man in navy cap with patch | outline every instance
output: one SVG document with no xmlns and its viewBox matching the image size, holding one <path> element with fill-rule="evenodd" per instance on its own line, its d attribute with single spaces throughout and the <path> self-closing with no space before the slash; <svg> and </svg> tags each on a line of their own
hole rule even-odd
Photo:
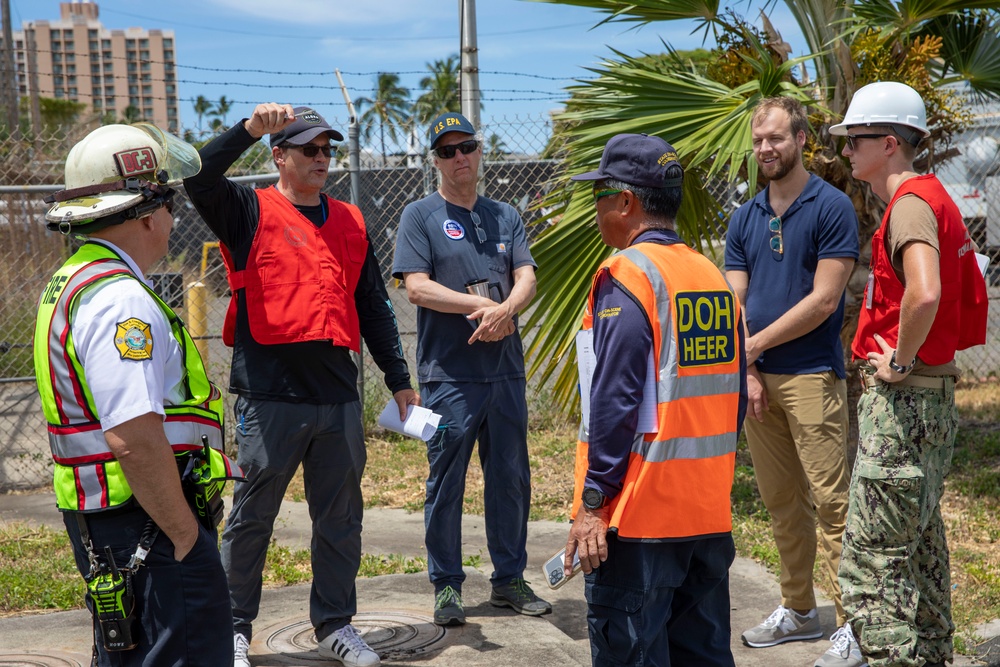
<svg viewBox="0 0 1000 667">
<path fill-rule="evenodd" d="M 526 442 L 527 414 L 523 350 L 516 315 L 528 305 L 535 292 L 535 265 L 529 252 L 522 218 L 513 207 L 477 194 L 478 167 L 482 158 L 482 142 L 471 123 L 459 113 L 446 112 L 432 122 L 429 131 L 432 159 L 441 176 L 438 191 L 404 208 L 397 236 L 393 275 L 404 280 L 409 300 L 417 306 L 418 374 L 424 404 L 444 417 L 435 436 L 428 443 L 429 472 L 426 491 L 425 520 L 429 575 L 435 590 L 434 622 L 440 625 L 464 624 L 461 520 L 467 467 L 477 439 L 484 477 L 487 544 L 493 566 L 491 603 L 529 615 L 549 614 L 552 606 L 535 595 L 524 579 L 526 560 L 526 527 L 530 502 L 530 476 Z"/>
<path fill-rule="evenodd" d="M 707 667 L 732 667 L 728 570 L 735 556 L 730 503 L 737 439 L 745 411 L 745 362 L 739 303 L 717 266 L 684 244 L 673 227 L 682 201 L 683 170 L 672 146 L 656 136 L 621 134 L 607 142 L 598 170 L 572 177 L 576 181 L 591 181 L 599 231 L 605 244 L 620 250 L 602 263 L 594 277 L 580 336 L 594 352 L 589 401 L 577 450 L 573 519 L 566 547 L 564 575 L 571 576 L 574 556 L 578 554 L 584 574 L 593 665 L 697 665 Z M 655 418 L 640 418 L 640 407 L 656 405 Z"/>
<path fill-rule="evenodd" d="M 286 487 L 301 463 L 313 529 L 310 615 L 321 657 L 338 660 L 347 666 L 378 666 L 379 658 L 350 623 L 357 609 L 355 579 L 360 562 L 363 502 L 360 483 L 366 460 L 356 365 L 350 353 L 359 353 L 362 337 L 380 369 L 404 420 L 408 405 L 420 403 L 410 384 L 394 317 L 359 208 L 322 194 L 333 150 L 330 142 L 344 140 L 313 108 L 268 103 L 256 106 L 251 116 L 201 148 L 202 173 L 184 182 L 192 202 L 222 244 L 232 298 L 223 328 L 223 340 L 234 349 L 229 390 L 239 395 L 235 405 L 238 454 L 248 481 L 236 484 L 232 509 L 221 544 L 233 608 L 235 667 L 249 667 L 248 647 L 260 600 L 264 562 L 275 519 Z M 267 133 L 279 178 L 275 186 L 255 190 L 224 178 L 224 173 L 240 155 Z"/>
</svg>

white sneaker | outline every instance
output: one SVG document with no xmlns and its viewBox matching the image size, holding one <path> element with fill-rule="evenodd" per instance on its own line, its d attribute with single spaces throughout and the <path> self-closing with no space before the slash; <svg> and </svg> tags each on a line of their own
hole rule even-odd
<svg viewBox="0 0 1000 667">
<path fill-rule="evenodd" d="M 332 658 L 349 667 L 375 667 L 381 664 L 379 656 L 367 645 L 352 625 L 348 624 L 327 637 L 319 643 L 318 648 L 319 655 L 324 658 Z"/>
<path fill-rule="evenodd" d="M 753 648 L 770 647 L 784 642 L 819 639 L 823 636 L 817 611 L 813 608 L 807 615 L 801 615 L 793 610 L 780 606 L 766 619 L 760 624 L 744 632 L 741 637 L 744 644 Z"/>
<path fill-rule="evenodd" d="M 246 636 L 238 632 L 234 634 L 234 667 L 251 667 L 248 657 L 249 642 Z"/>
<path fill-rule="evenodd" d="M 849 625 L 845 624 L 842 628 L 835 631 L 831 637 L 832 646 L 814 663 L 814 667 L 867 667 L 867 663 L 862 657 L 859 646 Z"/>
</svg>

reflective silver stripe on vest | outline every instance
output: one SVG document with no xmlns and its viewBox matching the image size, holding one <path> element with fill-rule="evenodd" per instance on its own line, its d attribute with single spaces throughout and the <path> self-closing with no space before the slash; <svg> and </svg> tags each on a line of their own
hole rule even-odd
<svg viewBox="0 0 1000 667">
<path fill-rule="evenodd" d="M 641 439 L 633 443 L 632 452 L 641 455 L 646 462 L 661 462 L 669 460 L 711 458 L 735 452 L 737 440 L 737 435 L 734 431 L 711 436 L 674 438 L 668 440 L 647 442 Z"/>
<path fill-rule="evenodd" d="M 55 305 L 49 327 L 49 338 L 48 343 L 49 363 L 55 396 L 59 399 L 60 410 L 70 424 L 90 422 L 93 417 L 81 404 L 76 394 L 77 385 L 72 380 L 73 368 L 68 359 L 57 358 L 54 351 L 64 349 L 61 337 L 65 332 L 70 341 L 68 310 L 70 306 L 69 300 L 80 289 L 105 274 L 119 270 L 131 277 L 126 265 L 120 261 L 112 260 L 88 264 L 71 276 L 61 293 L 57 304 Z"/>
<path fill-rule="evenodd" d="M 62 465 L 72 465 L 77 460 L 91 459 L 106 452 L 110 454 L 103 431 L 99 425 L 89 425 L 84 428 L 75 427 L 65 429 L 49 426 L 49 441 L 54 456 Z M 218 425 L 204 423 L 204 421 L 193 421 L 186 415 L 168 417 L 163 424 L 167 439 L 173 448 L 202 447 L 202 435 L 208 436 L 210 447 L 223 450 L 223 435 Z"/>
<path fill-rule="evenodd" d="M 661 355 L 657 390 L 659 402 L 673 401 L 678 399 L 700 397 L 739 392 L 740 379 L 738 374 L 726 371 L 715 374 L 687 376 L 678 380 L 677 348 L 673 334 L 672 309 L 669 290 L 657 266 L 641 251 L 633 247 L 621 250 L 620 254 L 638 267 L 645 275 L 649 281 L 657 303 L 660 322 Z M 665 347 L 669 350 L 667 355 L 661 354 Z M 670 345 L 664 346 L 664 341 L 670 341 Z"/>
<path fill-rule="evenodd" d="M 105 452 L 110 453 L 103 431 L 99 424 L 91 424 L 83 427 L 78 426 L 63 428 L 50 425 L 48 435 L 53 457 L 64 464 L 68 464 L 75 460 L 93 457 Z"/>
<path fill-rule="evenodd" d="M 200 421 L 194 422 L 185 417 L 181 417 L 174 421 L 169 418 L 164 423 L 164 429 L 167 438 L 173 447 L 192 445 L 202 446 L 202 435 L 207 436 L 211 447 L 216 449 L 223 450 L 223 433 L 217 424 L 206 424 Z"/>
<path fill-rule="evenodd" d="M 104 497 L 104 487 L 98 475 L 97 470 L 103 471 L 103 465 L 91 465 L 75 469 L 76 489 L 78 498 L 82 491 L 83 498 L 80 500 L 79 511 L 99 509 L 103 507 L 102 501 Z"/>
</svg>

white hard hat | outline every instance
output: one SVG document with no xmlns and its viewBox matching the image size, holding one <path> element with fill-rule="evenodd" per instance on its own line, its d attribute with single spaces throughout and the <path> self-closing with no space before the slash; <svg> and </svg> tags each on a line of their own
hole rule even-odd
<svg viewBox="0 0 1000 667">
<path fill-rule="evenodd" d="M 908 85 L 897 82 L 876 82 L 864 86 L 855 93 L 842 122 L 831 127 L 829 131 L 833 135 L 843 136 L 848 134 L 848 128 L 855 126 L 886 125 L 894 125 L 908 127 L 918 131 L 922 137 L 930 136 L 927 127 L 925 105 L 919 93 Z"/>
<path fill-rule="evenodd" d="M 163 201 L 173 193 L 167 185 L 200 172 L 201 159 L 194 147 L 150 124 L 142 123 L 134 125 L 107 125 L 92 131 L 72 148 L 67 158 L 65 170 L 66 189 L 46 198 L 48 203 L 57 202 L 45 215 L 49 228 L 65 232 L 74 231 L 85 233 L 150 213 L 144 209 L 136 209 L 140 204 L 152 200 Z"/>
</svg>

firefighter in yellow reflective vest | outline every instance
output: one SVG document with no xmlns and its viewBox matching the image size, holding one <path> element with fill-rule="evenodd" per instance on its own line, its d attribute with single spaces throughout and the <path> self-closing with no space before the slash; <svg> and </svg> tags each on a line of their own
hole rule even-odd
<svg viewBox="0 0 1000 667">
<path fill-rule="evenodd" d="M 181 664 L 214 667 L 233 664 L 232 623 L 226 581 L 211 520 L 199 521 L 183 490 L 177 461 L 190 459 L 187 452 L 201 452 L 200 476 L 225 479 L 234 473 L 222 454 L 222 394 L 209 382 L 202 360 L 181 321 L 147 284 L 144 275 L 165 253 L 173 224 L 171 183 L 198 171 L 201 163 L 194 148 L 148 124 L 133 126 L 109 125 L 91 132 L 70 151 L 66 165 L 66 189 L 46 199 L 55 205 L 45 214 L 49 229 L 84 238 L 84 245 L 54 274 L 40 297 L 34 342 L 34 365 L 53 457 L 55 493 L 80 571 L 88 583 L 87 604 L 95 619 L 95 665 Z"/>
<path fill-rule="evenodd" d="M 592 367 L 593 373 L 581 378 L 581 388 L 589 387 L 577 456 L 572 529 L 566 546 L 565 575 L 570 575 L 574 556 L 578 554 L 585 577 L 593 665 L 690 665 L 731 667 L 728 571 L 735 554 L 731 531 L 730 493 L 733 479 L 737 437 L 746 410 L 745 367 L 739 302 L 717 267 L 683 243 L 673 228 L 681 200 L 683 171 L 673 147 L 655 136 L 624 134 L 608 141 L 598 170 L 575 176 L 573 180 L 592 181 L 599 230 L 605 243 L 620 250 L 601 265 L 594 278 L 581 334 L 581 368 Z"/>
</svg>

